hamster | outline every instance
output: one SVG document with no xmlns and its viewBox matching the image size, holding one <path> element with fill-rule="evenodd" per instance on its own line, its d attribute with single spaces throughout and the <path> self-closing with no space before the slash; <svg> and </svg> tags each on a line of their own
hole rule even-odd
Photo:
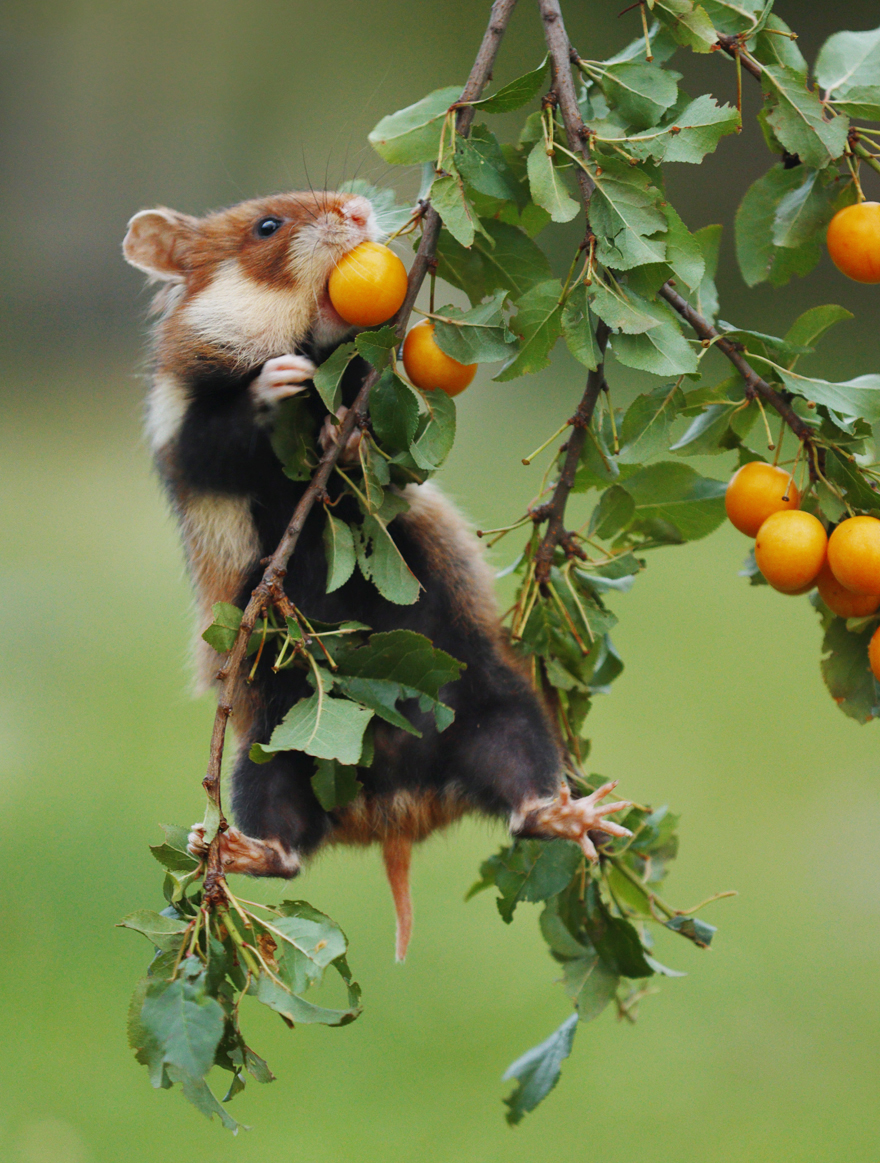
<svg viewBox="0 0 880 1163">
<path fill-rule="evenodd" d="M 431 483 L 403 489 L 409 507 L 390 526 L 394 541 L 423 588 L 414 606 L 392 605 L 358 572 L 336 592 L 327 595 L 321 509 L 311 511 L 288 567 L 284 590 L 307 617 L 327 622 L 355 619 L 378 631 L 413 629 L 466 665 L 461 678 L 444 689 L 441 696 L 455 711 L 454 723 L 441 733 L 413 699 L 403 709 L 422 734 L 421 739 L 376 719 L 374 765 L 358 772 L 364 789 L 352 804 L 327 812 L 310 787 L 315 760 L 301 752 L 278 752 L 269 763 L 256 765 L 247 756 L 252 742 L 265 742 L 293 704 L 312 692 L 302 671 L 260 665 L 252 682 L 240 676 L 232 717 L 239 748 L 230 783 L 235 824 L 220 837 L 226 871 L 293 878 L 306 858 L 328 843 L 382 844 L 398 917 L 397 955 L 402 960 L 412 928 L 408 876 L 411 845 L 470 811 L 503 818 L 514 836 L 574 839 L 595 860 L 591 829 L 620 836 L 629 832 L 604 818 L 628 803 L 599 803 L 614 785 L 575 799 L 564 777 L 561 747 L 545 707 L 506 644 L 495 605 L 492 577 L 466 521 Z M 126 260 L 158 283 L 152 383 L 147 406 L 147 433 L 158 470 L 180 526 L 196 596 L 200 630 L 210 623 L 215 601 L 244 606 L 262 575 L 261 561 L 274 551 L 307 484 L 287 478 L 270 444 L 273 410 L 286 397 L 303 392 L 319 426 L 328 416 L 316 392 L 308 390 L 315 367 L 353 333 L 329 303 L 327 279 L 340 257 L 364 241 L 380 238 L 372 204 L 361 195 L 312 191 L 265 196 L 197 219 L 163 207 L 140 212 L 131 219 L 122 249 Z M 197 666 L 204 689 L 217 673 L 216 654 L 200 642 Z M 352 404 L 366 369 L 354 360 L 343 382 L 343 404 Z M 346 520 L 360 520 L 355 502 L 343 496 Z M 190 850 L 204 854 L 203 836 L 194 826 Z"/>
</svg>

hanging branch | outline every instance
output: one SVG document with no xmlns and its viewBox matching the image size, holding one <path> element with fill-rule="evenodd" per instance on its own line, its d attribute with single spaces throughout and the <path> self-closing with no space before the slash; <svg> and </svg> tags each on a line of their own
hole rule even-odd
<svg viewBox="0 0 880 1163">
<path fill-rule="evenodd" d="M 775 410 L 802 443 L 807 451 L 811 480 L 818 480 L 815 461 L 816 453 L 813 431 L 794 411 L 782 395 L 757 374 L 734 343 L 726 339 L 704 318 L 668 282 L 661 287 L 659 294 L 693 329 L 704 343 L 710 343 L 724 354 L 740 373 L 744 381 L 746 394 L 749 399 L 762 398 Z"/>
<path fill-rule="evenodd" d="M 207 906 L 225 904 L 227 899 L 220 855 L 220 835 L 228 825 L 222 809 L 221 773 L 227 723 L 232 714 L 236 689 L 249 640 L 259 617 L 271 605 L 278 606 L 282 614 L 291 612 L 283 587 L 287 566 L 309 514 L 317 501 L 324 496 L 327 483 L 349 437 L 366 423 L 370 392 L 380 374 L 372 369 L 339 428 L 336 441 L 322 456 L 315 474 L 300 500 L 277 548 L 269 560 L 262 578 L 246 606 L 234 643 L 218 676 L 221 683 L 211 738 L 209 762 L 203 785 L 216 814 L 217 831 L 209 846 L 204 885 L 204 899 Z M 494 0 L 489 22 L 468 80 L 460 98 L 462 102 L 476 100 L 490 79 L 500 43 L 517 0 Z M 406 297 L 393 322 L 398 339 L 403 340 L 412 308 L 434 257 L 441 221 L 436 211 L 430 206 L 424 215 L 421 242 L 409 273 Z M 473 107 L 463 106 L 456 113 L 456 130 L 466 136 L 474 115 Z"/>
</svg>

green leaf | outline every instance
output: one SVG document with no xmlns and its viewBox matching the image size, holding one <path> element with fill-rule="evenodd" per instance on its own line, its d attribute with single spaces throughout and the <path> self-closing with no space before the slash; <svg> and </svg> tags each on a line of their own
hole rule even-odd
<svg viewBox="0 0 880 1163">
<path fill-rule="evenodd" d="M 486 221 L 482 225 L 487 236 L 478 233 L 470 250 L 460 246 L 446 231 L 441 231 L 438 247 L 438 273 L 444 280 L 465 291 L 475 305 L 487 296 L 498 290 L 508 290 L 517 299 L 537 284 L 552 277 L 552 272 L 547 258 L 537 245 L 520 229 L 504 222 Z"/>
<path fill-rule="evenodd" d="M 872 424 L 880 421 L 880 374 L 876 373 L 859 376 L 852 380 L 836 383 L 801 375 L 792 371 L 779 370 L 778 374 L 788 390 L 807 399 L 824 405 L 847 419 L 863 418 Z"/>
<path fill-rule="evenodd" d="M 643 334 L 635 335 L 620 334 L 612 338 L 611 345 L 615 357 L 624 365 L 663 376 L 689 374 L 697 371 L 699 365 L 695 351 L 682 334 L 676 317 L 660 302 L 643 302 L 643 310 L 655 317 L 660 325 Z"/>
<path fill-rule="evenodd" d="M 800 166 L 788 170 L 777 164 L 751 186 L 737 211 L 735 225 L 737 259 L 744 279 L 750 288 L 767 279 L 775 286 L 784 285 L 793 274 L 804 275 L 814 267 L 821 257 L 821 242 L 815 238 L 804 246 L 797 249 L 774 247 L 773 234 L 777 214 L 780 204 L 787 195 L 800 188 L 803 182 L 803 172 Z"/>
<path fill-rule="evenodd" d="M 393 710 L 395 699 L 421 696 L 421 710 L 433 709 L 436 718 L 440 704 L 440 690 L 447 684 L 458 680 L 464 664 L 442 650 L 435 649 L 429 639 L 412 631 L 397 630 L 372 635 L 366 645 L 344 655 L 339 659 L 339 676 L 351 676 L 347 687 L 355 698 L 362 697 L 381 717 L 417 735 L 421 734 L 398 712 Z M 438 730 L 452 721 L 450 715 L 441 714 L 438 720 Z"/>
<path fill-rule="evenodd" d="M 316 771 L 311 780 L 311 786 L 322 808 L 328 812 L 345 805 L 355 800 L 364 786 L 357 780 L 357 767 L 339 764 L 336 760 L 316 760 Z"/>
<path fill-rule="evenodd" d="M 880 121 L 880 83 L 875 85 L 855 87 L 848 91 L 845 98 L 835 99 L 830 102 L 836 111 L 841 112 L 849 116 L 863 120 Z"/>
<path fill-rule="evenodd" d="M 397 112 L 382 118 L 368 136 L 368 141 L 384 160 L 392 164 L 414 164 L 436 161 L 439 149 L 442 124 L 449 107 L 458 101 L 462 91 L 461 87 L 453 86 L 434 91 L 420 101 Z"/>
<path fill-rule="evenodd" d="M 718 928 L 695 917 L 687 916 L 675 916 L 666 922 L 666 927 L 676 932 L 690 940 L 699 947 L 708 948 L 717 929 Z"/>
<path fill-rule="evenodd" d="M 375 452 L 375 446 L 365 432 L 358 446 L 358 456 L 363 478 L 362 482 L 363 492 L 368 510 L 375 515 L 381 510 L 385 496 L 383 486 L 389 483 L 389 469 L 386 461 Z"/>
<path fill-rule="evenodd" d="M 811 170 L 806 173 L 802 185 L 786 194 L 778 204 L 774 220 L 772 236 L 774 247 L 797 248 L 809 243 L 820 233 L 824 231 L 835 212 L 835 199 L 839 192 L 835 172 Z"/>
<path fill-rule="evenodd" d="M 699 313 L 713 325 L 716 319 L 719 307 L 718 293 L 715 283 L 719 260 L 722 226 L 717 224 L 705 227 L 695 232 L 694 236 L 700 247 L 704 262 L 704 274 L 696 293 L 691 298 Z"/>
<path fill-rule="evenodd" d="M 688 229 L 671 204 L 667 203 L 663 209 L 667 220 L 668 228 L 665 238 L 667 253 L 667 263 L 677 278 L 683 282 L 689 290 L 695 290 L 701 285 L 705 272 L 705 262 L 700 242 Z"/>
<path fill-rule="evenodd" d="M 434 321 L 434 338 L 441 350 L 463 364 L 498 361 L 510 357 L 513 346 L 513 338 L 506 325 L 502 313 L 506 292 L 501 291 L 488 301 L 465 312 L 453 307 L 442 307 L 435 313 L 455 321 L 449 324 L 438 319 Z"/>
<path fill-rule="evenodd" d="M 279 984 L 263 972 L 259 978 L 255 988 L 251 989 L 259 1001 L 280 1014 L 291 1024 L 321 1024 L 333 1027 L 349 1024 L 360 1014 L 360 1008 L 355 1006 L 345 1009 L 327 1008 L 310 1003 Z"/>
<path fill-rule="evenodd" d="M 647 0 L 648 6 L 666 26 L 677 41 L 689 47 L 697 53 L 711 53 L 718 38 L 711 20 L 702 5 L 692 0 Z"/>
<path fill-rule="evenodd" d="M 610 160 L 603 163 L 601 176 L 593 166 L 590 171 L 596 186 L 591 202 L 590 224 L 597 237 L 597 256 L 600 262 L 618 270 L 627 270 L 641 265 L 666 261 L 666 249 L 664 243 L 650 236 L 667 231 L 667 220 L 659 203 L 662 199 L 660 191 L 650 185 L 647 175 L 622 163 Z"/>
<path fill-rule="evenodd" d="M 545 900 L 559 893 L 568 885 L 580 866 L 583 856 L 576 844 L 565 840 L 519 840 L 485 862 L 481 872 L 489 866 L 496 886 L 501 894 L 496 903 L 500 914 L 506 923 L 511 923 L 517 904 L 522 901 L 534 902 Z"/>
<path fill-rule="evenodd" d="M 625 61 L 601 69 L 602 79 L 600 83 L 610 104 L 618 109 L 628 124 L 637 129 L 647 129 L 657 124 L 667 109 L 674 105 L 678 97 L 678 88 L 674 74 L 647 62 Z"/>
<path fill-rule="evenodd" d="M 195 958 L 188 958 L 183 961 L 181 976 L 172 982 L 160 980 L 148 986 L 141 1015 L 142 1024 L 162 1048 L 162 1060 L 166 1066 L 173 1066 L 195 1080 L 204 1076 L 213 1064 L 216 1049 L 224 1030 L 225 1016 L 218 1001 L 204 992 L 204 972 L 192 978 L 186 964 L 192 960 L 198 970 L 201 963 Z"/>
<path fill-rule="evenodd" d="M 341 379 L 357 349 L 354 343 L 345 343 L 336 348 L 318 368 L 313 378 L 313 382 L 326 408 L 334 417 L 341 403 Z"/>
<path fill-rule="evenodd" d="M 880 27 L 869 31 L 860 32 L 840 31 L 829 37 L 821 48 L 815 67 L 816 78 L 821 88 L 829 95 L 843 96 L 860 86 L 876 86 L 880 77 Z"/>
<path fill-rule="evenodd" d="M 557 1084 L 561 1071 L 561 1063 L 570 1055 L 578 1021 L 578 1015 L 574 1013 L 549 1038 L 520 1057 L 508 1068 L 503 1077 L 504 1081 L 517 1080 L 517 1086 L 511 1095 L 504 1100 L 509 1109 L 506 1115 L 507 1122 L 512 1126 L 518 1124 L 526 1114 L 535 1109 Z"/>
<path fill-rule="evenodd" d="M 699 539 L 714 531 L 725 518 L 724 499 L 726 483 L 702 477 L 689 466 L 673 462 L 662 462 L 644 469 L 626 481 L 625 488 L 633 497 L 636 507 L 635 521 L 644 524 L 658 522 L 667 523 L 686 541 Z"/>
<path fill-rule="evenodd" d="M 602 493 L 599 502 L 594 509 L 590 519 L 589 532 L 591 536 L 597 536 L 601 539 L 607 540 L 613 537 L 621 530 L 627 527 L 635 515 L 635 503 L 631 495 L 621 485 L 613 485 Z"/>
<path fill-rule="evenodd" d="M 504 86 L 491 96 L 470 103 L 484 112 L 495 114 L 512 112 L 520 108 L 536 97 L 542 88 L 547 71 L 549 57 L 547 55 L 538 67 Z"/>
<path fill-rule="evenodd" d="M 165 842 L 160 845 L 151 845 L 150 850 L 154 857 L 166 870 L 174 872 L 190 872 L 198 866 L 198 862 L 190 855 L 187 848 L 188 838 L 188 829 L 173 825 L 166 825 L 161 825 L 165 836 Z"/>
<path fill-rule="evenodd" d="M 725 404 L 713 404 L 693 419 L 692 423 L 676 443 L 670 446 L 670 450 L 685 456 L 707 455 L 727 450 L 720 443 L 728 433 L 734 406 Z"/>
<path fill-rule="evenodd" d="M 619 464 L 642 464 L 667 449 L 672 425 L 679 410 L 685 405 L 685 397 L 676 384 L 661 386 L 637 397 L 627 411 L 620 429 L 620 451 L 617 458 Z"/>
<path fill-rule="evenodd" d="M 389 326 L 385 326 L 378 330 L 359 333 L 354 342 L 358 352 L 377 370 L 381 370 L 388 364 L 391 354 L 398 342 L 395 330 Z"/>
<path fill-rule="evenodd" d="M 766 65 L 785 66 L 800 74 L 806 80 L 808 69 L 807 63 L 797 45 L 797 41 L 789 36 L 780 34 L 791 33 L 789 26 L 780 18 L 772 14 L 767 17 L 764 28 L 756 38 L 752 53 L 759 62 Z"/>
<path fill-rule="evenodd" d="M 474 242 L 476 214 L 467 199 L 461 177 L 456 171 L 435 178 L 430 189 L 429 196 L 446 229 L 461 246 L 469 248 Z"/>
<path fill-rule="evenodd" d="M 762 82 L 767 106 L 766 119 L 781 144 L 790 152 L 798 155 L 804 164 L 821 170 L 842 156 L 846 146 L 849 121 L 845 116 L 837 116 L 825 121 L 823 106 L 818 94 L 806 88 L 804 77 L 796 71 L 786 66 L 767 66 L 762 73 Z"/>
<path fill-rule="evenodd" d="M 848 632 L 844 619 L 834 617 L 828 622 L 821 650 L 826 655 L 821 664 L 822 675 L 832 697 L 845 714 L 863 724 L 880 715 L 880 690 L 871 672 L 868 660 L 868 645 L 875 629 L 873 625 L 859 633 Z"/>
<path fill-rule="evenodd" d="M 740 115 L 736 108 L 727 105 L 719 106 L 711 95 L 702 95 L 693 101 L 680 113 L 676 115 L 674 124 L 680 131 L 676 133 L 670 133 L 665 143 L 661 161 L 669 162 L 700 164 L 708 154 L 714 153 L 720 141 L 723 137 L 737 132 L 741 123 Z"/>
<path fill-rule="evenodd" d="M 374 711 L 376 715 L 392 725 L 420 738 L 423 734 L 395 707 L 398 698 L 407 697 L 399 684 L 380 680 L 355 678 L 337 678 L 336 686 L 350 698 Z"/>
<path fill-rule="evenodd" d="M 756 15 L 770 6 L 763 0 L 712 0 L 702 0 L 703 6 L 717 32 L 728 35 L 746 32 L 753 34 L 757 31 L 759 22 Z"/>
<path fill-rule="evenodd" d="M 373 713 L 346 698 L 336 698 L 319 689 L 312 696 L 301 699 L 290 709 L 274 730 L 269 743 L 256 745 L 263 753 L 290 750 L 302 751 L 317 758 L 334 759 L 345 765 L 356 765 L 361 754 L 363 735 Z"/>
<path fill-rule="evenodd" d="M 594 949 L 586 956 L 566 963 L 564 967 L 564 981 L 566 992 L 576 1007 L 579 1020 L 583 1022 L 589 1021 L 600 1015 L 614 996 L 620 981 L 619 974 L 606 964 Z"/>
<path fill-rule="evenodd" d="M 419 407 L 412 389 L 388 367 L 372 388 L 370 394 L 370 418 L 374 432 L 385 449 L 392 453 L 406 450 L 415 435 L 419 420 Z"/>
<path fill-rule="evenodd" d="M 541 370 L 549 364 L 551 351 L 562 331 L 561 283 L 557 280 L 551 280 L 539 284 L 528 291 L 518 300 L 516 316 L 510 322 L 510 329 L 520 337 L 520 348 L 516 354 L 493 379 L 502 382 Z"/>
<path fill-rule="evenodd" d="M 468 139 L 457 134 L 455 149 L 455 165 L 462 178 L 472 189 L 489 197 L 521 204 L 526 201 L 515 174 L 506 160 L 495 135 L 484 125 L 472 126 Z"/>
<path fill-rule="evenodd" d="M 632 335 L 643 333 L 660 325 L 660 320 L 646 309 L 644 300 L 635 292 L 624 288 L 610 278 L 607 284 L 596 279 L 588 290 L 584 286 L 584 293 L 588 294 L 592 311 L 613 330 Z"/>
<path fill-rule="evenodd" d="M 151 910 L 140 910 L 130 914 L 117 923 L 118 927 L 126 927 L 142 934 L 158 948 L 166 952 L 176 952 L 180 947 L 181 935 L 189 928 L 186 922 L 168 917 Z M 192 865 L 197 863 L 190 858 Z"/>
<path fill-rule="evenodd" d="M 838 486 L 851 506 L 864 510 L 880 509 L 880 496 L 870 485 L 867 478 L 859 471 L 858 467 L 837 451 L 829 450 L 827 455 L 826 474 L 829 480 Z"/>
<path fill-rule="evenodd" d="M 410 452 L 417 465 L 425 471 L 434 471 L 442 465 L 454 444 L 456 425 L 456 407 L 454 399 L 441 390 L 423 391 L 422 396 L 429 410 L 421 419 L 413 442 L 410 447 Z"/>
<path fill-rule="evenodd" d="M 853 314 L 844 307 L 832 304 L 812 307 L 798 317 L 784 338 L 787 342 L 795 345 L 814 346 L 829 328 L 840 322 L 854 318 Z"/>
<path fill-rule="evenodd" d="M 282 979 L 293 993 L 303 993 L 311 984 L 320 982 L 327 967 L 341 968 L 338 963 L 347 951 L 347 940 L 340 927 L 329 917 L 305 902 L 284 900 L 277 908 L 282 915 L 260 923 L 260 928 L 277 943 L 274 955 L 279 964 Z"/>
<path fill-rule="evenodd" d="M 282 400 L 275 409 L 271 435 L 271 446 L 283 467 L 284 474 L 290 479 L 296 481 L 310 480 L 317 461 L 315 450 L 315 435 L 317 424 L 304 394 Z"/>
<path fill-rule="evenodd" d="M 527 166 L 530 190 L 533 201 L 545 210 L 554 222 L 567 222 L 576 217 L 580 209 L 579 203 L 572 198 L 561 171 L 554 165 L 552 156 L 547 152 L 545 141 L 542 139 L 536 142 L 529 154 Z"/>
<path fill-rule="evenodd" d="M 562 319 L 562 331 L 570 353 L 581 363 L 590 370 L 597 370 L 603 358 L 597 340 L 587 300 L 587 287 L 581 283 L 569 295 L 563 308 Z"/>
<path fill-rule="evenodd" d="M 354 542 L 351 529 L 345 522 L 338 519 L 327 509 L 323 540 L 327 566 L 327 575 L 326 592 L 331 593 L 338 589 L 348 581 L 354 571 L 356 560 Z"/>
<path fill-rule="evenodd" d="M 367 514 L 364 519 L 361 539 L 357 545 L 358 561 L 361 571 L 368 580 L 372 580 L 379 592 L 392 603 L 402 605 L 411 605 L 418 599 L 421 585 L 404 560 L 384 521 L 374 514 Z M 340 756 L 335 756 L 344 762 L 356 762 L 356 758 L 347 760 Z"/>
<path fill-rule="evenodd" d="M 214 622 L 202 633 L 202 637 L 217 653 L 225 653 L 232 649 L 243 617 L 243 610 L 228 603 L 218 602 L 213 604 L 212 611 Z"/>
<path fill-rule="evenodd" d="M 179 1083 L 184 1097 L 209 1119 L 217 1115 L 224 1127 L 236 1134 L 239 1129 L 250 1129 L 244 1124 L 238 1123 L 218 1100 L 202 1078 L 195 1078 L 176 1067 L 168 1066 L 168 1073 L 172 1080 Z"/>
</svg>

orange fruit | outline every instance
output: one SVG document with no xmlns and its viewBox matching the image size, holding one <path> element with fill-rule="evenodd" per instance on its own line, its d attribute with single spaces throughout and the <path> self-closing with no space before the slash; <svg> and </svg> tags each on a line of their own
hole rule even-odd
<svg viewBox="0 0 880 1163">
<path fill-rule="evenodd" d="M 858 617 L 865 617 L 875 613 L 880 605 L 880 595 L 859 595 L 845 588 L 835 577 L 827 559 L 817 579 L 819 593 L 826 606 L 836 615 L 843 618 Z"/>
<path fill-rule="evenodd" d="M 874 633 L 869 643 L 868 654 L 870 668 L 875 678 L 880 680 L 880 626 Z"/>
<path fill-rule="evenodd" d="M 842 209 L 833 217 L 827 232 L 827 245 L 830 257 L 839 270 L 848 277 L 858 282 L 872 284 L 880 283 L 880 203 L 866 201 Z"/>
<path fill-rule="evenodd" d="M 790 474 L 781 469 L 760 461 L 754 461 L 744 465 L 735 473 L 728 484 L 725 499 L 725 506 L 728 517 L 738 530 L 751 537 L 755 537 L 766 518 L 775 512 L 798 508 L 800 498 L 798 490 Z"/>
<path fill-rule="evenodd" d="M 829 541 L 828 552 L 828 561 L 834 576 L 841 585 L 856 594 L 865 595 L 880 594 L 880 520 L 870 516 L 856 516 L 843 521 L 834 530 Z"/>
<path fill-rule="evenodd" d="M 404 265 L 396 254 L 384 245 L 368 241 L 359 245 L 344 255 L 331 273 L 328 284 L 328 291 L 331 303 L 343 320 L 355 326 L 371 327 L 385 322 L 397 312 L 403 303 L 407 292 L 407 275 Z"/>
<path fill-rule="evenodd" d="M 798 510 L 783 510 L 771 514 L 762 524 L 755 543 L 755 558 L 761 572 L 771 586 L 782 592 L 791 594 L 811 588 L 826 559 L 827 537 L 821 522 L 812 514 Z"/>
<path fill-rule="evenodd" d="M 414 326 L 407 335 L 403 347 L 403 361 L 406 372 L 413 384 L 424 390 L 441 389 L 451 396 L 459 394 L 472 382 L 478 364 L 465 365 L 453 359 L 439 348 L 433 336 L 434 324 L 429 320 L 423 320 Z"/>
</svg>

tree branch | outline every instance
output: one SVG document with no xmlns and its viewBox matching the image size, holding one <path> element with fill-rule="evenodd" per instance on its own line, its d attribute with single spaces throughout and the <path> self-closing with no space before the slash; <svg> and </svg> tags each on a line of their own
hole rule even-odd
<svg viewBox="0 0 880 1163">
<path fill-rule="evenodd" d="M 571 47 L 565 28 L 558 0 L 538 0 L 544 27 L 545 40 L 549 51 L 553 68 L 554 86 L 566 132 L 569 148 L 583 158 L 586 163 L 590 163 L 589 132 L 583 121 L 578 103 L 571 68 Z M 594 185 L 588 173 L 579 166 L 577 172 L 584 209 L 587 214 Z"/>
<path fill-rule="evenodd" d="M 219 816 L 220 826 L 209 847 L 204 886 L 204 899 L 208 906 L 225 904 L 227 899 L 221 862 L 219 836 L 227 826 L 221 800 L 221 773 L 227 723 L 233 712 L 233 705 L 250 636 L 261 613 L 270 605 L 278 605 L 283 613 L 290 611 L 283 587 L 287 566 L 306 521 L 317 500 L 324 495 L 326 485 L 348 439 L 357 427 L 362 426 L 368 410 L 370 392 L 380 375 L 373 369 L 368 375 L 339 429 L 336 443 L 325 452 L 311 481 L 300 500 L 284 533 L 245 609 L 233 646 L 219 675 L 221 683 L 211 738 L 209 761 L 203 785 Z M 494 0 L 488 25 L 461 100 L 474 101 L 490 79 L 500 43 L 517 0 Z M 406 298 L 393 322 L 398 338 L 403 340 L 411 311 L 433 259 L 441 225 L 440 216 L 430 207 L 424 217 L 421 241 L 409 273 Z M 456 130 L 466 136 L 474 115 L 473 107 L 464 106 L 456 114 Z"/>
<path fill-rule="evenodd" d="M 792 431 L 804 444 L 808 451 L 811 478 L 815 480 L 814 447 L 814 435 L 811 428 L 798 416 L 781 394 L 757 374 L 734 343 L 726 339 L 703 317 L 667 282 L 661 287 L 659 294 L 683 318 L 687 321 L 700 338 L 718 348 L 742 375 L 748 395 L 753 398 L 759 396 L 772 406 Z"/>
<path fill-rule="evenodd" d="M 737 35 L 719 35 L 717 45 L 728 55 L 735 60 L 739 60 L 741 66 L 755 78 L 760 81 L 762 76 L 762 67 L 750 57 L 748 53 L 744 51 L 742 42 Z"/>
</svg>

